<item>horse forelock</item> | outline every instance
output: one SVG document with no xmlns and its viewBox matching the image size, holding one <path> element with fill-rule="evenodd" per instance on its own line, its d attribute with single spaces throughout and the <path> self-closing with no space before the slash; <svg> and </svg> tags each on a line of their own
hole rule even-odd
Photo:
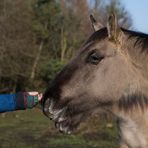
<svg viewBox="0 0 148 148">
<path fill-rule="evenodd" d="M 105 27 L 93 33 L 87 40 L 84 44 L 84 45 L 87 44 L 92 41 L 96 41 L 97 39 L 97 41 L 102 40 L 106 38 L 107 38 L 108 34 L 107 32 L 107 28 Z"/>
</svg>

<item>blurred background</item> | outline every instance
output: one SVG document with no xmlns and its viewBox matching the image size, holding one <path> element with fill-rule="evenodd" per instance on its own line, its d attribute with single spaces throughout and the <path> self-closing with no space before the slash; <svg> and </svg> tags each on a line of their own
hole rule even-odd
<svg viewBox="0 0 148 148">
<path fill-rule="evenodd" d="M 94 14 L 97 20 L 105 26 L 108 16 L 114 11 L 117 15 L 120 26 L 131 29 L 148 32 L 148 21 L 146 21 L 145 15 L 147 11 L 146 6 L 148 6 L 148 1 L 128 0 L 0 0 L 0 85 L 0 93 L 14 93 L 20 91 L 31 91 L 36 90 L 42 92 L 44 92 L 46 88 L 51 82 L 55 75 L 71 58 L 78 51 L 82 44 L 93 32 L 89 19 L 89 14 Z M 53 123 L 42 114 L 40 107 L 31 110 L 14 112 L 12 113 L 5 113 L 0 115 L 0 148 L 27 148 L 71 148 L 75 147 L 82 148 L 117 148 L 118 138 L 114 118 L 105 114 L 100 116 L 96 115 L 92 117 L 78 129 L 74 135 L 69 136 L 59 133 L 54 127 Z"/>
</svg>

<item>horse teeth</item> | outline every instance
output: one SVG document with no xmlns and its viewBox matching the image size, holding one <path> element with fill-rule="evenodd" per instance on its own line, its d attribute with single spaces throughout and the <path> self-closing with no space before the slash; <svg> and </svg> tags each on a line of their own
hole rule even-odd
<svg viewBox="0 0 148 148">
<path fill-rule="evenodd" d="M 65 121 L 65 118 L 61 117 L 58 119 L 58 122 L 62 122 Z"/>
<path fill-rule="evenodd" d="M 63 127 L 61 123 L 59 129 L 61 132 L 68 133 L 68 127 Z"/>
<path fill-rule="evenodd" d="M 60 120 L 58 119 L 61 115 L 62 117 L 65 111 L 65 108 L 64 108 L 60 110 L 55 110 L 53 113 L 53 120 Z M 64 119 L 62 118 L 61 116 L 62 120 Z"/>
<path fill-rule="evenodd" d="M 49 109 L 49 113 L 52 114 L 53 114 L 53 108 L 54 104 L 52 100 L 50 103 Z"/>
<path fill-rule="evenodd" d="M 71 134 L 73 132 L 69 131 L 68 130 L 67 134 Z"/>
</svg>

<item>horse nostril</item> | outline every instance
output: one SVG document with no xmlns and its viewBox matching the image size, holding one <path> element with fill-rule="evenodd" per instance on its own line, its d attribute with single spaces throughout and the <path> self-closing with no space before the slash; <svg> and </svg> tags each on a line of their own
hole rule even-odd
<svg viewBox="0 0 148 148">
<path fill-rule="evenodd" d="M 64 117 L 60 117 L 58 120 L 58 122 L 62 122 L 66 120 Z"/>
<path fill-rule="evenodd" d="M 56 116 L 54 114 L 49 112 L 49 116 L 50 120 L 54 120 L 54 116 Z"/>
<path fill-rule="evenodd" d="M 52 118 L 54 117 L 49 117 L 50 120 L 54 119 Z"/>
</svg>

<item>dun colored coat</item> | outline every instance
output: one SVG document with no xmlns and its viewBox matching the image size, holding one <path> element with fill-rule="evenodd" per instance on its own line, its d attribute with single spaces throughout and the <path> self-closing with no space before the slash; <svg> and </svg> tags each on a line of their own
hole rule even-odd
<svg viewBox="0 0 148 148">
<path fill-rule="evenodd" d="M 44 95 L 43 109 L 45 114 L 54 120 L 57 128 L 61 131 L 67 133 L 71 133 L 80 123 L 82 121 L 95 111 L 105 110 L 107 112 L 111 113 L 117 117 L 119 129 L 119 133 L 121 138 L 120 143 L 121 148 L 148 148 L 148 35 L 141 33 L 128 30 L 119 27 L 115 15 L 109 16 L 107 27 L 101 28 L 101 25 L 91 16 L 91 21 L 95 31 L 84 44 L 78 53 L 63 69 L 56 77 L 51 86 L 46 91 Z"/>
</svg>

